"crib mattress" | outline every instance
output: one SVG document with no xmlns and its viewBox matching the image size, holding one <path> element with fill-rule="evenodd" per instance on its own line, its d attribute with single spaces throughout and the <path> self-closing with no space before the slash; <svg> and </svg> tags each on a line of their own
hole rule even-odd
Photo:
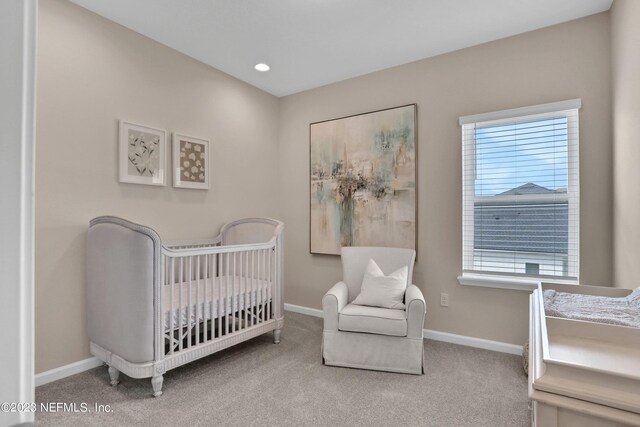
<svg viewBox="0 0 640 427">
<path fill-rule="evenodd" d="M 180 327 L 180 320 L 182 320 L 182 327 L 206 320 L 214 319 L 248 308 L 254 307 L 270 301 L 272 297 L 272 282 L 265 280 L 253 279 L 241 276 L 218 276 L 213 279 L 213 288 L 211 278 L 191 282 L 191 296 L 189 300 L 189 282 L 177 283 L 173 285 L 173 302 L 172 297 L 171 286 L 167 285 L 163 286 L 163 319 L 165 332 L 175 329 Z M 182 293 L 182 300 L 179 299 Z"/>
</svg>

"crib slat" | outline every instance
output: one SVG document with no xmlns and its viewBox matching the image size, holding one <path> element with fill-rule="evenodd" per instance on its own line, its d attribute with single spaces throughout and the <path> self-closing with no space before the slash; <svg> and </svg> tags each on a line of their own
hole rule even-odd
<svg viewBox="0 0 640 427">
<path fill-rule="evenodd" d="M 244 258 L 244 252 L 239 250 L 238 255 L 238 268 L 237 272 L 238 278 L 238 288 L 236 292 L 237 296 L 237 305 L 238 303 L 237 312 L 237 330 L 240 331 L 243 329 L 243 313 L 242 309 L 243 299 L 243 272 L 244 266 L 243 262 Z"/>
<path fill-rule="evenodd" d="M 243 302 L 242 300 L 243 296 L 243 260 L 244 254 L 241 250 L 238 253 L 238 268 L 237 273 L 238 279 L 238 287 L 236 292 L 237 296 L 237 316 L 236 314 L 237 322 L 237 330 L 240 331 L 243 329 L 243 313 L 241 309 Z"/>
<path fill-rule="evenodd" d="M 272 281 L 270 289 L 270 296 L 271 314 L 271 318 L 275 320 L 275 296 L 277 280 L 277 254 L 275 246 L 271 251 L 272 255 L 272 270 L 273 268 L 272 277 Z"/>
<path fill-rule="evenodd" d="M 266 252 L 263 250 L 261 250 L 262 266 L 262 274 L 261 276 L 262 280 L 260 290 L 261 317 L 261 322 L 264 323 L 266 319 L 265 316 L 265 305 L 264 294 L 266 279 L 267 271 L 266 256 Z"/>
<path fill-rule="evenodd" d="M 255 324 L 259 324 L 260 319 L 259 302 L 259 288 L 260 284 L 259 280 L 261 273 L 260 252 L 258 249 L 256 252 L 256 267 L 255 288 L 254 292 L 255 300 Z"/>
<path fill-rule="evenodd" d="M 207 260 L 206 267 L 204 274 L 205 280 L 204 285 L 205 283 L 204 290 L 205 299 L 209 304 L 209 326 L 205 321 L 205 330 L 204 334 L 207 341 L 211 341 L 213 338 L 213 311 L 211 305 L 211 301 L 213 301 L 213 277 L 211 277 L 211 272 L 213 257 L 207 254 L 206 259 Z M 211 291 L 210 295 L 211 299 L 207 301 L 207 284 L 210 283 Z M 201 311 L 205 311 L 204 303 Z M 209 280 L 209 282 L 206 281 Z"/>
<path fill-rule="evenodd" d="M 260 252 L 260 261 L 262 264 L 262 275 L 259 277 L 263 280 L 260 283 L 260 320 L 263 324 L 266 319 L 265 314 L 266 310 L 264 304 L 264 290 L 265 284 L 267 280 L 267 263 L 265 255 L 265 251 L 261 249 Z"/>
<path fill-rule="evenodd" d="M 207 269 L 206 260 L 206 256 L 202 255 L 204 256 L 199 256 L 200 262 L 200 266 L 199 279 L 202 286 L 199 305 L 201 320 L 200 332 L 202 333 L 202 337 L 199 342 L 204 343 L 206 340 L 206 320 L 207 322 L 206 315 L 206 281 L 205 270 Z M 199 293 L 200 291 L 200 285 L 198 285 Z"/>
<path fill-rule="evenodd" d="M 261 320 L 260 303 L 260 291 L 262 272 L 261 251 L 257 249 L 256 254 L 257 271 L 256 280 L 255 298 L 256 316 L 256 324 L 259 324 Z"/>
<path fill-rule="evenodd" d="M 218 309 L 217 308 L 217 299 L 215 295 L 216 289 L 216 282 L 218 275 L 218 264 L 217 260 L 218 256 L 214 254 L 212 256 L 212 264 L 213 262 L 211 274 L 212 285 L 212 289 L 211 300 L 212 298 L 211 307 L 211 315 L 212 329 L 211 336 L 213 340 L 215 338 L 216 326 L 215 322 L 217 317 L 214 317 L 214 308 Z"/>
<path fill-rule="evenodd" d="M 171 257 L 164 258 L 170 260 L 170 273 L 168 277 L 170 285 L 170 302 L 169 317 L 168 322 L 169 326 L 168 330 L 170 335 L 170 354 L 174 354 L 174 337 L 175 325 L 173 313 L 174 313 L 174 307 L 175 271 L 175 258 Z"/>
<path fill-rule="evenodd" d="M 167 339 L 171 340 L 170 339 L 170 335 L 166 331 L 164 326 L 168 319 L 168 314 L 170 311 L 165 310 L 164 304 L 167 298 L 170 298 L 170 296 L 165 296 L 166 289 L 170 289 L 169 275 L 170 267 L 169 260 L 165 257 L 163 255 L 161 259 L 163 272 L 162 293 L 161 305 L 162 315 L 162 329 L 164 338 L 164 342 L 163 355 L 167 355 L 168 350 L 166 347 Z"/>
<path fill-rule="evenodd" d="M 216 318 L 218 323 L 217 326 L 217 337 L 220 337 L 222 333 L 221 322 L 222 317 L 221 312 L 221 299 L 222 277 L 222 254 L 218 254 L 217 257 L 218 274 L 216 279 L 217 283 L 217 293 L 218 293 L 216 301 L 217 301 L 217 311 Z"/>
<path fill-rule="evenodd" d="M 170 289 L 169 274 L 170 269 L 169 266 L 169 262 L 166 257 L 162 256 L 161 260 L 162 270 L 162 276 L 163 280 L 161 289 L 163 294 L 161 299 L 162 305 L 160 306 L 162 311 L 162 329 L 164 338 L 164 342 L 163 355 L 166 355 L 168 351 L 166 348 L 167 339 L 171 339 L 170 338 L 165 330 L 164 326 L 168 319 L 167 312 L 164 307 L 165 299 L 171 297 L 165 297 L 164 294 L 166 289 Z"/>
<path fill-rule="evenodd" d="M 230 310 L 232 315 L 231 318 L 231 333 L 235 332 L 235 310 L 236 292 L 236 256 L 237 252 L 233 252 L 233 260 L 232 281 L 232 285 L 231 306 Z"/>
<path fill-rule="evenodd" d="M 259 299 L 258 296 L 256 298 L 259 305 L 260 311 L 260 316 L 259 323 L 263 323 L 265 319 L 264 318 L 264 306 L 263 293 L 262 293 L 264 286 L 264 278 L 266 269 L 265 268 L 264 251 L 260 250 L 259 254 L 260 260 L 260 273 L 259 277 L 261 281 L 258 283 L 260 284 L 259 289 Z"/>
<path fill-rule="evenodd" d="M 263 287 L 262 290 L 263 300 L 262 298 L 263 310 L 263 321 L 268 321 L 267 314 L 267 289 L 269 277 L 268 253 L 268 249 L 263 250 L 264 266 L 265 266 Z"/>
<path fill-rule="evenodd" d="M 195 329 L 196 333 L 195 340 L 195 345 L 198 345 L 199 343 L 200 321 L 198 312 L 200 307 L 199 301 L 200 269 L 200 255 L 195 258 L 196 264 L 195 271 L 196 269 L 196 295 L 195 314 L 194 312 L 195 320 Z"/>
<path fill-rule="evenodd" d="M 215 339 L 215 319 L 214 315 L 215 303 L 215 279 L 217 275 L 216 260 L 217 256 L 213 254 L 209 255 L 210 261 L 209 277 L 210 283 L 210 300 L 209 304 L 210 308 L 210 338 L 211 340 Z"/>
<path fill-rule="evenodd" d="M 183 287 L 182 283 L 184 282 L 183 278 L 184 268 L 184 258 L 180 256 L 179 269 L 179 275 L 178 279 L 179 289 L 179 308 L 177 312 L 178 319 L 179 325 L 178 335 L 179 343 L 179 351 L 182 351 L 183 347 L 183 318 L 182 311 L 184 306 L 183 303 Z"/>
<path fill-rule="evenodd" d="M 193 272 L 192 267 L 192 261 L 193 259 L 190 255 L 188 258 L 188 296 L 187 319 L 187 349 L 191 348 L 191 341 L 192 319 L 192 276 Z"/>
<path fill-rule="evenodd" d="M 203 269 L 202 276 L 203 284 L 202 288 L 203 292 L 202 301 L 202 333 L 203 335 L 201 343 L 207 343 L 208 320 L 206 315 L 207 303 L 207 284 L 208 266 L 209 268 L 208 259 L 209 259 L 208 255 L 202 255 L 203 263 Z"/>
<path fill-rule="evenodd" d="M 242 279 L 243 263 L 243 252 L 239 250 L 238 255 L 238 267 L 236 271 L 238 287 L 235 293 L 236 293 L 237 309 L 236 313 L 237 325 L 236 330 L 239 331 L 243 330 L 242 323 L 242 312 L 241 308 L 242 302 L 242 285 L 243 277 Z"/>
<path fill-rule="evenodd" d="M 269 249 L 269 253 L 271 260 L 271 284 L 269 287 L 269 310 L 270 314 L 269 319 L 275 318 L 275 307 L 273 304 L 273 295 L 276 284 L 276 257 L 275 246 L 273 249 Z"/>
<path fill-rule="evenodd" d="M 206 303 L 207 283 L 206 273 L 208 270 L 207 257 L 208 256 L 204 255 L 200 257 L 201 259 L 201 265 L 202 271 L 200 277 L 201 282 L 202 280 L 202 296 L 201 300 L 202 304 L 201 314 L 202 318 L 201 330 L 202 336 L 201 342 L 204 343 L 206 342 L 207 328 Z"/>
<path fill-rule="evenodd" d="M 229 253 L 227 253 L 225 258 L 227 259 L 225 264 L 227 268 L 226 267 L 225 274 L 225 280 L 227 287 L 227 293 L 225 294 L 224 309 L 226 316 L 225 329 L 227 336 L 229 333 L 229 312 L 232 310 L 229 306 L 229 296 L 231 295 L 231 291 L 229 288 Z"/>
<path fill-rule="evenodd" d="M 268 277 L 268 269 L 267 250 L 263 250 L 263 258 L 264 268 L 262 294 L 262 308 L 263 322 L 267 320 L 266 315 L 266 292 Z"/>
<path fill-rule="evenodd" d="M 248 274 L 249 260 L 249 252 L 245 250 L 244 254 L 245 258 L 244 285 L 244 312 L 245 316 L 244 321 L 244 327 L 247 328 L 248 326 L 248 321 L 249 317 L 248 312 L 250 305 L 250 295 L 248 295 L 248 282 L 249 278 Z"/>
<path fill-rule="evenodd" d="M 246 289 L 245 285 L 246 281 L 246 277 L 244 273 L 246 268 L 245 257 L 245 252 L 241 251 L 239 254 L 240 265 L 239 269 L 239 273 L 238 304 L 238 329 L 242 330 L 246 328 L 246 325 L 244 321 L 245 314 L 244 309 L 246 305 L 245 293 Z"/>
<path fill-rule="evenodd" d="M 261 321 L 260 300 L 261 279 L 262 275 L 262 271 L 261 251 L 257 250 L 256 256 L 257 260 L 257 270 L 256 285 L 255 294 L 256 316 L 256 322 L 258 325 Z"/>
<path fill-rule="evenodd" d="M 251 266 L 250 285 L 249 296 L 250 318 L 250 326 L 254 326 L 255 319 L 253 313 L 253 298 L 254 281 L 255 273 L 255 252 L 253 249 L 251 252 Z"/>
<path fill-rule="evenodd" d="M 266 294 L 267 294 L 266 298 L 267 302 L 267 319 L 270 320 L 271 318 L 271 289 L 273 281 L 272 280 L 272 270 L 271 266 L 272 262 L 272 253 L 271 249 L 267 250 L 268 258 L 268 269 L 269 273 L 268 276 Z"/>
<path fill-rule="evenodd" d="M 203 342 L 207 342 L 211 339 L 209 336 L 209 330 L 211 315 L 211 311 L 208 317 L 206 311 L 210 306 L 210 301 L 207 296 L 208 295 L 207 291 L 210 286 L 209 282 L 210 268 L 211 266 L 210 261 L 210 257 L 207 253 L 206 255 L 204 255 L 205 270 L 203 274 L 203 334 Z"/>
<path fill-rule="evenodd" d="M 209 321 L 210 335 L 211 339 L 214 339 L 215 329 L 213 324 L 215 320 L 213 316 L 213 303 L 215 300 L 213 296 L 213 291 L 215 280 L 215 268 L 213 262 L 215 255 L 211 254 L 208 258 L 210 258 L 209 263 L 209 279 L 211 282 L 211 301 L 209 301 Z"/>
</svg>

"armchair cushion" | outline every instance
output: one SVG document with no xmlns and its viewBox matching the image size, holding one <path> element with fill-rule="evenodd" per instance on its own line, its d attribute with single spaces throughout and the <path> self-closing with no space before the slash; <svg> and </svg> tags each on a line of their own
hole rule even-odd
<svg viewBox="0 0 640 427">
<path fill-rule="evenodd" d="M 357 332 L 361 332 L 382 335 L 398 336 L 405 337 L 407 334 L 407 319 L 404 311 L 398 310 L 375 307 L 361 306 L 353 304 L 348 304 L 339 312 L 339 324 L 338 328 L 340 331 Z"/>
<path fill-rule="evenodd" d="M 408 266 L 403 266 L 387 276 L 386 276 L 373 259 L 369 259 L 363 280 L 360 293 L 353 302 L 353 304 L 362 305 L 392 309 L 405 309 L 403 301 L 405 292 L 407 286 Z"/>
</svg>

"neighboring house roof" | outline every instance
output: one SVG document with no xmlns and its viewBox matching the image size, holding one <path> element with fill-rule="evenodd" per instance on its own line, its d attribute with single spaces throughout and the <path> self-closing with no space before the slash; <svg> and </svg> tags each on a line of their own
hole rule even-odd
<svg viewBox="0 0 640 427">
<path fill-rule="evenodd" d="M 565 189 L 555 190 L 549 189 L 545 187 L 538 185 L 534 183 L 527 183 L 520 186 L 504 192 L 498 194 L 499 196 L 504 195 L 514 195 L 537 194 L 549 194 L 562 193 L 567 191 Z"/>
<path fill-rule="evenodd" d="M 517 251 L 559 254 L 568 254 L 568 202 L 562 202 L 533 202 L 529 203 L 479 202 L 475 203 L 474 218 L 474 249 Z M 518 194 L 535 194 L 556 193 L 556 191 L 547 189 L 533 184 L 526 184 L 522 186 L 501 194 L 501 195 Z M 523 190 L 528 193 L 516 193 Z"/>
</svg>

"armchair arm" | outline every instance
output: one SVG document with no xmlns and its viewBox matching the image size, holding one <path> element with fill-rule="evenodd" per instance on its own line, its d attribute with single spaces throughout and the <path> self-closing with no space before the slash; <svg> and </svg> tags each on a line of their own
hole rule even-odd
<svg viewBox="0 0 640 427">
<path fill-rule="evenodd" d="M 405 295 L 405 307 L 407 319 L 407 337 L 412 338 L 422 338 L 423 334 L 424 321 L 426 312 L 426 304 L 422 293 L 416 285 L 411 284 L 407 289 Z"/>
<path fill-rule="evenodd" d="M 338 316 L 340 311 L 346 306 L 348 298 L 348 290 L 347 285 L 343 282 L 338 282 L 324 295 L 322 302 L 323 307 L 324 327 L 324 331 L 338 331 Z"/>
</svg>

